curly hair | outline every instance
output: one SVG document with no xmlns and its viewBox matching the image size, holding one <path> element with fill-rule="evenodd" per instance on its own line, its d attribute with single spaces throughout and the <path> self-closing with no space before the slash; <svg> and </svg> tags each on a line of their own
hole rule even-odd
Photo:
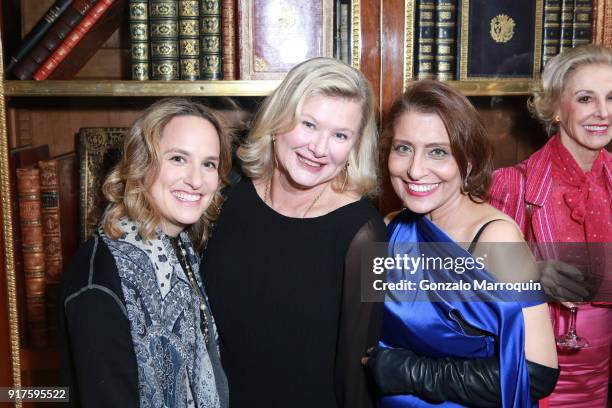
<svg viewBox="0 0 612 408">
<path fill-rule="evenodd" d="M 218 216 L 223 199 L 220 191 L 229 183 L 228 179 L 231 168 L 231 144 L 220 117 L 209 108 L 199 103 L 187 99 L 177 98 L 167 98 L 152 104 L 132 126 L 124 141 L 122 159 L 110 172 L 103 183 L 102 190 L 105 197 L 110 203 L 103 214 L 101 225 L 107 235 L 114 240 L 123 234 L 118 225 L 118 220 L 126 215 L 138 225 L 140 235 L 145 239 L 153 239 L 161 221 L 161 217 L 148 191 L 160 170 L 160 156 L 159 145 L 164 128 L 173 118 L 181 116 L 193 116 L 202 118 L 212 124 L 218 135 L 220 144 L 219 171 L 219 184 L 210 205 L 198 221 L 186 229 L 191 240 L 198 249 L 202 249 L 206 242 L 212 225 Z"/>
</svg>

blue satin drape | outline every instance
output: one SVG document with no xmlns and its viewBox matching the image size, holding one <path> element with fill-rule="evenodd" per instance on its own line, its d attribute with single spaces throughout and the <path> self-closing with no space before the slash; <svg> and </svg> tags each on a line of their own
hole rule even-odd
<svg viewBox="0 0 612 408">
<path fill-rule="evenodd" d="M 465 358 L 483 358 L 498 354 L 500 362 L 500 380 L 503 407 L 531 407 L 528 373 L 524 353 L 524 323 L 520 302 L 508 298 L 493 302 L 471 301 L 458 301 L 456 296 L 441 291 L 426 294 L 435 301 L 423 301 L 417 290 L 398 297 L 391 293 L 386 297 L 380 345 L 385 347 L 408 348 L 418 354 L 436 358 L 449 356 Z M 388 228 L 390 233 L 389 256 L 403 255 L 406 251 L 414 257 L 422 254 L 446 257 L 471 257 L 469 253 L 451 240 L 448 236 L 425 217 L 405 211 L 397 215 Z M 476 279 L 494 280 L 485 270 L 479 270 L 459 275 L 451 270 L 434 272 L 420 268 L 413 276 L 405 270 L 397 269 L 388 271 L 387 282 L 399 282 L 403 279 L 414 281 L 427 279 L 433 282 L 472 281 Z M 379 400 L 379 408 L 429 407 L 461 407 L 457 403 L 447 402 L 436 404 L 427 402 L 413 395 L 397 395 L 384 397 Z M 457 312 L 469 325 L 491 335 L 474 336 L 466 334 L 452 316 Z M 418 244 L 433 242 L 449 243 L 437 246 Z"/>
</svg>

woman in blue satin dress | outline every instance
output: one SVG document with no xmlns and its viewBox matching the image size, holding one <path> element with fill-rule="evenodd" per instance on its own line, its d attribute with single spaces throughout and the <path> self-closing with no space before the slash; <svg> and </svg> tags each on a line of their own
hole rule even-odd
<svg viewBox="0 0 612 408">
<path fill-rule="evenodd" d="M 388 168 L 391 182 L 405 209 L 387 217 L 390 238 L 389 256 L 436 257 L 455 261 L 437 268 L 398 268 L 387 271 L 387 284 L 413 280 L 415 289 L 387 292 L 380 346 L 370 350 L 362 362 L 370 368 L 380 395 L 379 406 L 384 408 L 415 407 L 530 407 L 553 390 L 558 373 L 554 339 L 545 303 L 511 291 L 489 291 L 479 297 L 464 286 L 477 282 L 508 282 L 508 273 L 516 282 L 527 282 L 535 268 L 520 231 L 512 219 L 487 204 L 485 199 L 492 169 L 492 150 L 477 112 L 464 95 L 443 83 L 425 80 L 412 83 L 392 108 L 384 141 L 388 148 Z M 480 266 L 466 272 L 457 268 L 459 259 L 466 265 L 466 258 Z M 422 282 L 464 285 L 458 290 L 441 290 L 452 286 L 420 286 Z M 518 256 L 508 252 L 513 245 L 526 252 Z M 467 250 L 457 243 L 471 242 Z"/>
</svg>

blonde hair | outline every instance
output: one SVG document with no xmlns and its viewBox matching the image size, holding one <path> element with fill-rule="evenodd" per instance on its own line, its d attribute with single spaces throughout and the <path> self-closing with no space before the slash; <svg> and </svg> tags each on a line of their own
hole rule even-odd
<svg viewBox="0 0 612 408">
<path fill-rule="evenodd" d="M 220 190 L 228 184 L 228 176 L 231 169 L 231 144 L 220 119 L 212 110 L 201 104 L 183 98 L 166 98 L 151 105 L 133 125 L 126 137 L 120 162 L 115 166 L 106 178 L 102 187 L 103 194 L 110 203 L 103 215 L 101 223 L 105 233 L 112 239 L 118 239 L 123 233 L 118 225 L 119 219 L 126 216 L 138 225 L 140 235 L 146 240 L 154 238 L 161 221 L 161 217 L 153 202 L 148 190 L 158 174 L 160 166 L 160 156 L 159 145 L 164 128 L 173 118 L 181 116 L 193 116 L 202 118 L 212 124 L 218 135 L 220 143 L 219 184 L 210 205 L 198 221 L 187 228 L 189 237 L 197 248 L 202 249 L 206 242 L 211 225 L 216 219 L 223 200 Z"/>
<path fill-rule="evenodd" d="M 361 195 L 375 195 L 378 191 L 378 166 L 377 143 L 378 135 L 374 112 L 374 97 L 368 80 L 357 70 L 337 60 L 329 58 L 315 58 L 306 61 L 292 68 L 277 89 L 266 99 L 254 118 L 254 122 L 246 141 L 236 152 L 242 163 L 242 169 L 247 176 L 253 178 L 270 178 L 274 168 L 274 161 L 272 147 L 272 137 L 290 131 L 297 125 L 305 100 L 311 97 L 320 95 L 332 97 L 346 98 L 360 103 L 362 110 L 362 117 L 359 129 L 359 137 L 348 158 L 347 175 L 337 175 L 333 188 L 340 190 L 346 176 L 345 189 L 356 192 Z"/>
<path fill-rule="evenodd" d="M 555 121 L 556 112 L 559 108 L 561 97 L 570 78 L 574 71 L 580 67 L 586 65 L 606 64 L 612 66 L 612 49 L 599 45 L 586 45 L 566 50 L 549 60 L 545 67 L 537 89 L 534 90 L 533 95 L 528 103 L 531 112 L 543 123 L 547 130 L 548 134 L 555 134 L 558 130 L 558 125 Z"/>
</svg>

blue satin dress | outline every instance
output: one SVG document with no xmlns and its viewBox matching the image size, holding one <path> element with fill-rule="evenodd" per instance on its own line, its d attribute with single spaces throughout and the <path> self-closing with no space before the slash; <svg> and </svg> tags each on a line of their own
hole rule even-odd
<svg viewBox="0 0 612 408">
<path fill-rule="evenodd" d="M 398 296 L 388 293 L 385 302 L 382 332 L 380 346 L 395 348 L 407 348 L 420 355 L 437 358 L 450 356 L 464 358 L 484 358 L 493 356 L 499 348 L 501 390 L 503 407 L 525 407 L 538 406 L 531 403 L 527 368 L 524 352 L 524 325 L 521 302 L 508 299 L 508 294 L 496 294 L 498 301 L 471 301 L 457 298 L 457 292 L 452 293 L 441 291 L 426 294 L 432 301 L 423 301 L 423 291 L 415 290 Z M 389 257 L 405 254 L 450 257 L 471 257 L 471 255 L 425 217 L 405 211 L 397 215 L 388 227 L 390 239 Z M 495 280 L 483 269 L 460 275 L 451 270 L 431 271 L 422 268 L 413 273 L 400 269 L 388 271 L 387 282 L 399 282 L 404 278 L 415 282 L 423 279 L 448 282 L 461 280 L 468 281 L 478 279 Z M 431 403 L 409 394 L 382 397 L 379 401 L 380 408 L 430 407 L 462 407 L 454 402 Z M 457 313 L 471 326 L 490 335 L 468 335 L 452 316 Z M 447 243 L 439 246 L 421 243 Z"/>
</svg>

